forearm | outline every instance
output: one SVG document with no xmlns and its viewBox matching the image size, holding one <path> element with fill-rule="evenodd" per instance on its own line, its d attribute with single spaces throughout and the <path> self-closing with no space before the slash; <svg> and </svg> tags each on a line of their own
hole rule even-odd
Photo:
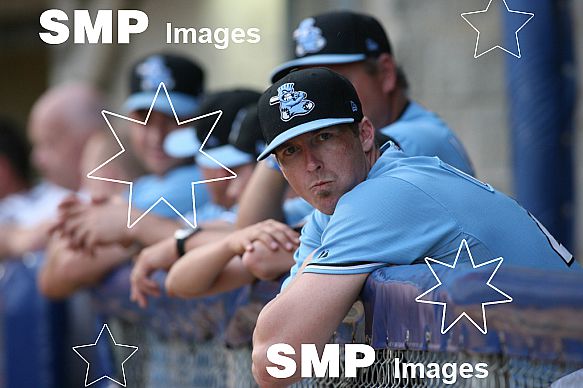
<svg viewBox="0 0 583 388">
<path fill-rule="evenodd" d="M 171 295 L 185 298 L 198 296 L 206 292 L 210 289 L 229 262 L 236 255 L 233 251 L 229 249 L 225 239 L 205 244 L 189 251 L 180 259 L 171 268 L 166 279 L 166 290 Z"/>
<path fill-rule="evenodd" d="M 48 247 L 44 265 L 39 275 L 39 287 L 42 293 L 48 297 L 56 299 L 67 297 L 79 289 L 97 284 L 106 274 L 127 260 L 133 252 L 119 247 L 109 247 L 99 249 L 94 257 L 89 254 L 69 249 L 65 241 L 57 239 L 51 241 Z"/>
<path fill-rule="evenodd" d="M 287 186 L 286 180 L 281 173 L 272 169 L 265 164 L 265 162 L 261 162 L 257 166 L 243 194 L 239 203 L 239 208 L 236 225 L 237 229 L 245 227 L 270 218 L 284 222 L 283 204 Z"/>
<path fill-rule="evenodd" d="M 267 358 L 267 351 L 271 345 L 279 343 L 290 344 L 297 353 L 290 357 L 294 359 L 297 365 L 301 365 L 301 358 L 300 351 L 302 343 L 315 344 L 320 353 L 358 296 L 367 275 L 328 275 L 300 273 L 295 281 L 284 292 L 279 295 L 262 310 L 258 318 L 253 338 L 253 365 L 256 378 L 261 383 L 266 386 L 288 385 L 300 379 L 300 368 L 297 369 L 296 374 L 288 379 L 278 379 L 271 376 L 267 371 L 267 367 L 273 365 Z M 290 319 L 290 317 L 301 317 L 301 319 Z"/>
<path fill-rule="evenodd" d="M 172 235 L 179 228 L 183 226 L 181 223 L 175 220 L 150 214 L 148 214 L 131 228 L 125 228 L 124 239 L 126 242 L 137 242 L 144 246 L 149 246 L 159 242 Z"/>
<path fill-rule="evenodd" d="M 211 228 L 207 228 L 205 224 L 201 225 L 202 230 L 197 233 L 188 239 L 185 244 L 185 251 L 187 252 L 205 245 L 222 239 L 227 236 L 231 233 L 231 229 Z"/>
<path fill-rule="evenodd" d="M 226 265 L 207 290 L 195 295 L 199 297 L 207 296 L 230 291 L 241 287 L 245 285 L 253 283 L 257 278 L 251 273 L 247 269 L 242 263 L 240 256 L 234 256 Z"/>
<path fill-rule="evenodd" d="M 20 259 L 25 253 L 42 249 L 48 244 L 48 231 L 50 224 L 46 222 L 33 227 L 26 228 L 15 226 L 3 226 L 0 231 L 0 258 L 16 258 Z"/>
</svg>

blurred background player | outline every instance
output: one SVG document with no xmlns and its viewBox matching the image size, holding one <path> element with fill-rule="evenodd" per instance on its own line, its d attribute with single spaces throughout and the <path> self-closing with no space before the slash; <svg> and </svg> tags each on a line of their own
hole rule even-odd
<svg viewBox="0 0 583 388">
<path fill-rule="evenodd" d="M 6 328 L 7 346 L 17 349 L 38 348 L 39 352 L 14 351 L 8 359 L 11 366 L 8 373 L 9 384 L 21 387 L 57 384 L 79 377 L 76 372 L 65 374 L 72 357 L 63 351 L 79 336 L 93 335 L 92 324 L 84 325 L 92 319 L 85 306 L 79 306 L 80 299 L 71 300 L 66 303 L 50 303 L 40 295 L 36 282 L 37 275 L 45 261 L 49 230 L 56 220 L 57 206 L 67 195 L 80 189 L 82 172 L 80 170 L 81 152 L 89 137 L 104 129 L 100 113 L 104 106 L 101 95 L 94 87 L 81 83 L 59 85 L 50 88 L 37 99 L 30 113 L 28 124 L 28 136 L 32 144 L 32 161 L 40 175 L 38 182 L 29 181 L 29 189 L 8 197 L 2 206 L 10 210 L 9 225 L 3 225 L 2 241 L 1 245 L 8 248 L 7 254 L 16 260 L 6 264 L 6 275 L 2 280 L 3 295 L 5 299 L 4 324 Z M 46 375 L 24 371 L 23 368 L 47 371 Z M 5 146 L 20 148 L 17 142 Z M 57 369 L 49 365 L 58 365 Z"/>
<path fill-rule="evenodd" d="M 73 248 L 87 250 L 96 246 L 116 243 L 129 244 L 136 241 L 146 245 L 157 242 L 160 238 L 160 233 L 166 230 L 175 231 L 178 217 L 192 211 L 193 203 L 191 182 L 201 181 L 200 171 L 191 158 L 173 158 L 164 151 L 163 146 L 166 136 L 180 127 L 174 115 L 173 107 L 179 121 L 194 118 L 202 96 L 204 81 L 203 71 L 197 64 L 185 57 L 166 54 L 156 54 L 146 57 L 134 65 L 130 75 L 130 95 L 125 102 L 125 108 L 131 121 L 127 123 L 133 155 L 140 161 L 147 173 L 133 183 L 131 191 L 131 205 L 127 200 L 114 197 L 106 201 L 95 201 L 89 204 L 73 199 L 61 205 L 60 228 Z M 207 203 L 209 196 L 204 184 L 195 187 L 196 203 L 202 207 Z M 146 214 L 132 229 L 127 227 L 128 204 L 132 206 L 131 223 Z M 172 106 L 162 88 L 153 102 L 161 82 L 166 85 Z M 99 170 L 94 171 L 94 176 L 111 179 Z M 151 228 L 147 220 L 151 218 L 157 227 Z M 163 197 L 172 207 L 158 201 Z M 119 122 L 113 121 L 114 130 Z"/>
<path fill-rule="evenodd" d="M 139 255 L 131 274 L 132 290 L 132 298 L 143 307 L 147 304 L 147 295 L 159 296 L 161 292 L 160 284 L 150 278 L 157 269 L 167 271 L 180 257 L 196 248 L 209 246 L 229 235 L 232 231 L 240 196 L 247 184 L 255 166 L 256 160 L 264 144 L 262 136 L 257 126 L 256 110 L 253 105 L 260 94 L 239 90 L 216 93 L 208 97 L 199 114 L 206 114 L 221 109 L 224 113 L 212 132 L 208 133 L 210 126 L 197 126 L 198 141 L 202 142 L 209 136 L 203 150 L 207 154 L 235 173 L 237 177 L 231 179 L 227 170 L 202 153 L 197 153 L 196 159 L 201 168 L 205 179 L 222 179 L 208 184 L 212 199 L 212 205 L 205 208 L 197 208 L 197 221 L 201 224 L 195 229 L 179 230 L 173 237 L 169 236 L 159 243 L 144 249 Z M 167 144 L 168 152 L 175 154 L 193 154 L 196 149 L 188 129 L 171 135 Z M 171 288 L 168 292 L 183 297 L 201 296 L 202 293 L 188 295 Z M 247 283 L 232 283 L 235 284 L 227 289 L 231 290 Z M 215 256 L 210 253 L 207 258 L 213 261 Z M 228 222 L 228 228 L 224 227 L 224 222 Z"/>
<path fill-rule="evenodd" d="M 192 197 L 191 182 L 201 180 L 200 172 L 191 158 L 174 158 L 164 153 L 163 146 L 167 134 L 179 128 L 174 113 L 182 120 L 194 117 L 202 96 L 204 81 L 202 69 L 193 61 L 184 57 L 166 54 L 155 54 L 138 61 L 130 72 L 130 94 L 125 103 L 125 109 L 133 120 L 144 121 L 149 112 L 148 120 L 144 125 L 131 120 L 127 128 L 131 146 L 130 153 L 139 161 L 147 173 L 136 180 L 132 188 L 132 217 L 134 221 L 162 196 L 182 215 L 192 210 Z M 159 203 L 133 228 L 127 228 L 128 200 L 114 190 L 105 197 L 96 198 L 88 204 L 77 197 L 70 197 L 60 205 L 59 224 L 53 228 L 56 235 L 55 242 L 60 248 L 51 249 L 53 268 L 71 267 L 69 271 L 55 271 L 48 267 L 41 278 L 44 290 L 50 295 L 63 297 L 82 286 L 93 284 L 119 264 L 119 259 L 103 260 L 93 260 L 91 266 L 85 262 L 98 253 L 98 248 L 131 247 L 134 243 L 145 244 L 157 241 L 164 228 L 174 231 L 180 223 L 176 212 L 168 206 Z M 97 169 L 95 176 L 114 179 L 121 173 L 128 177 L 127 171 L 112 171 L 108 163 L 121 163 L 126 166 L 131 162 L 127 152 Z M 197 204 L 204 206 L 208 199 L 208 194 L 202 184 L 195 191 Z M 162 88 L 154 101 L 160 82 L 165 82 L 172 105 Z M 75 260 L 67 259 L 63 251 L 76 250 Z M 106 148 L 112 157 L 116 152 L 110 140 Z M 141 226 L 147 222 L 155 223 L 155 228 Z M 136 250 L 130 249 L 126 257 L 126 262 Z M 105 158 L 93 166 L 93 170 L 109 158 Z M 105 135 L 113 139 L 113 134 L 106 130 Z M 117 183 L 121 190 L 125 187 Z"/>
</svg>

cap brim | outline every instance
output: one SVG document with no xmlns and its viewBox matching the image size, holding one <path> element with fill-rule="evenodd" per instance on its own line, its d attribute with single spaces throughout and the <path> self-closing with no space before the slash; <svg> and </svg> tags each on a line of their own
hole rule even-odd
<svg viewBox="0 0 583 388">
<path fill-rule="evenodd" d="M 254 156 L 238 149 L 230 144 L 221 146 L 217 147 L 208 150 L 204 150 L 206 154 L 213 158 L 228 168 L 235 168 L 242 165 L 254 162 Z M 203 154 L 199 153 L 196 158 L 197 165 L 208 168 L 216 168 L 220 167 L 211 159 Z"/>
<path fill-rule="evenodd" d="M 185 118 L 194 115 L 199 105 L 199 99 L 180 92 L 169 92 L 169 95 L 176 113 L 179 118 Z M 156 94 L 156 91 L 145 91 L 132 94 L 124 103 L 124 109 L 127 113 L 139 110 L 149 110 Z M 153 110 L 172 116 L 173 116 L 172 108 L 163 90 L 160 91 L 153 107 Z"/>
<path fill-rule="evenodd" d="M 312 55 L 292 60 L 284 63 L 278 66 L 272 71 L 270 79 L 271 79 L 272 84 L 287 74 L 291 69 L 304 66 L 328 65 L 350 63 L 361 61 L 366 59 L 366 54 L 322 54 L 320 55 Z"/>
<path fill-rule="evenodd" d="M 355 118 L 331 118 L 327 119 L 318 119 L 293 127 L 278 135 L 270 142 L 262 153 L 258 156 L 257 161 L 261 161 L 271 154 L 275 149 L 287 141 L 300 135 L 323 128 L 335 125 L 350 123 L 354 122 Z"/>
<path fill-rule="evenodd" d="M 193 156 L 198 153 L 201 144 L 196 134 L 195 128 L 191 127 L 184 128 L 178 129 L 169 133 L 164 140 L 163 149 L 169 156 L 177 158 L 183 158 Z"/>
</svg>

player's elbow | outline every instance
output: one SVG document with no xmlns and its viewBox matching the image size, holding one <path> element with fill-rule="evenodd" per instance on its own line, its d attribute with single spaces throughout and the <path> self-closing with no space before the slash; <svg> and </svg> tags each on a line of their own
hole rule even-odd
<svg viewBox="0 0 583 388">
<path fill-rule="evenodd" d="M 267 354 L 269 347 L 264 345 L 255 345 L 254 343 L 252 355 L 252 373 L 257 384 L 261 387 L 286 387 L 300 380 L 298 367 L 291 376 L 285 374 L 285 377 L 277 377 L 273 371 L 279 372 L 282 371 L 285 373 L 285 368 L 283 371 L 280 366 L 276 366 L 268 359 Z M 273 375 L 268 371 L 272 370 Z"/>
<path fill-rule="evenodd" d="M 178 288 L 177 281 L 175 271 L 171 270 L 170 270 L 165 279 L 164 284 L 165 289 L 167 294 L 172 297 L 181 297 L 182 295 L 180 291 L 181 291 L 179 286 Z"/>
<path fill-rule="evenodd" d="M 71 286 L 68 282 L 65 282 L 59 277 L 47 270 L 42 270 L 39 274 L 37 279 L 37 283 L 40 293 L 46 297 L 50 299 L 57 300 L 64 299 L 71 295 L 75 291 L 75 287 Z"/>
<path fill-rule="evenodd" d="M 262 254 L 258 252 L 254 251 L 255 252 L 246 252 L 242 257 L 242 261 L 244 266 L 257 278 L 263 280 L 271 280 L 275 278 L 279 274 L 275 274 L 273 268 L 269 264 L 268 259 Z"/>
<path fill-rule="evenodd" d="M 278 344 L 291 344 L 293 349 L 299 348 L 299 344 L 280 330 L 275 328 L 274 322 L 271 321 L 269 311 L 271 306 L 267 305 L 259 315 L 253 337 L 252 366 L 253 376 L 260 387 L 286 387 L 301 379 L 299 368 L 289 371 L 290 365 L 278 364 L 272 349 L 271 356 L 269 351 L 272 346 Z M 291 360 L 297 365 L 299 365 L 299 355 L 287 353 L 285 357 Z M 283 357 L 279 352 L 277 355 L 278 359 Z M 287 371 L 282 374 L 282 367 Z"/>
<path fill-rule="evenodd" d="M 180 270 L 180 266 L 175 265 L 171 268 L 169 272 L 165 279 L 164 286 L 167 294 L 172 297 L 183 298 L 191 298 L 200 296 L 205 290 L 198 286 L 199 282 L 193 281 L 185 282 L 183 278 L 185 274 Z"/>
<path fill-rule="evenodd" d="M 257 384 L 261 387 L 269 387 L 276 383 L 277 379 L 270 375 L 267 371 L 268 364 L 266 356 L 267 348 L 258 345 L 254 345 L 252 353 L 252 373 Z"/>
</svg>

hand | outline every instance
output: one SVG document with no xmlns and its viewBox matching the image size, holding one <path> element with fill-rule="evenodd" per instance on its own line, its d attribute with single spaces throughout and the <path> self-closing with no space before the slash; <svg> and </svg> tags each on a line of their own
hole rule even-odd
<svg viewBox="0 0 583 388">
<path fill-rule="evenodd" d="M 157 270 L 163 270 L 168 271 L 178 258 L 175 239 L 172 237 L 146 248 L 141 251 L 136 260 L 130 276 L 131 288 L 130 300 L 136 302 L 139 306 L 143 308 L 147 307 L 147 295 L 159 297 L 161 292 L 157 282 L 151 279 L 151 275 Z"/>
<path fill-rule="evenodd" d="M 272 250 L 276 251 L 280 248 L 290 252 L 296 249 L 299 244 L 299 234 L 285 224 L 274 220 L 266 220 L 237 231 L 229 235 L 226 240 L 229 248 L 233 253 L 233 255 L 242 255 L 247 251 L 253 251 L 254 248 L 252 243 L 257 240 L 261 241 Z"/>
<path fill-rule="evenodd" d="M 127 216 L 127 203 L 119 198 L 112 198 L 106 201 L 93 202 L 90 204 L 83 204 L 78 201 L 74 201 L 64 202 L 60 208 L 60 228 L 65 236 L 69 238 L 71 244 L 71 248 L 92 251 L 99 245 L 118 244 L 129 245 L 129 241 L 126 224 Z"/>
<path fill-rule="evenodd" d="M 270 249 L 261 241 L 257 240 L 252 243 L 253 249 L 245 252 L 241 258 L 242 262 L 245 267 L 250 272 L 257 278 L 261 280 L 273 280 L 290 270 L 294 263 L 293 253 L 285 250 L 279 250 L 275 253 Z"/>
</svg>

